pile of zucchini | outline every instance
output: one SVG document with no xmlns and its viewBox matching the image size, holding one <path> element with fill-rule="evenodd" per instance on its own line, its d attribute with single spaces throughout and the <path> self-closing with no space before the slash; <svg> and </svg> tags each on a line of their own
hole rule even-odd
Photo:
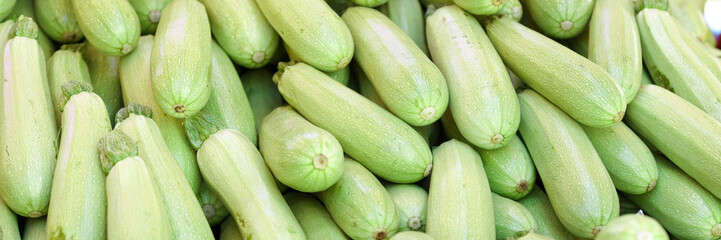
<svg viewBox="0 0 721 240">
<path fill-rule="evenodd" d="M 0 65 L 4 80 L 0 86 L 0 239 L 327 239 L 416 240 L 495 239 L 504 240 L 585 239 L 616 240 L 721 239 L 721 52 L 703 18 L 704 0 L 0 0 Z"/>
</svg>

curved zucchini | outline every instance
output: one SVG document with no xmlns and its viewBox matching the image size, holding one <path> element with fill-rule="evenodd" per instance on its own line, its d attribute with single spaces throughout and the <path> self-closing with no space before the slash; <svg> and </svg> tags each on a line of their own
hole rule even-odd
<svg viewBox="0 0 721 240">
<path fill-rule="evenodd" d="M 106 106 L 111 122 L 114 123 L 114 117 L 118 110 L 123 107 L 123 103 L 120 79 L 119 78 L 119 57 L 107 55 L 99 51 L 92 44 L 88 44 L 84 47 L 82 55 L 87 67 L 89 74 L 95 93 L 101 97 Z"/>
<path fill-rule="evenodd" d="M 153 110 L 153 120 L 157 125 L 167 146 L 182 170 L 193 192 L 197 193 L 202 181 L 201 174 L 196 161 L 196 152 L 190 144 L 182 124 L 182 120 L 168 116 L 163 112 L 154 100 L 151 83 L 150 62 L 152 48 L 154 39 L 152 35 L 140 37 L 136 50 L 120 59 L 119 68 L 119 75 L 121 83 L 124 102 L 127 106 L 132 102 L 148 106 Z"/>
<path fill-rule="evenodd" d="M 492 192 L 492 197 L 494 209 L 494 218 L 496 233 L 496 239 L 500 240 L 511 239 L 516 239 L 524 236 L 530 233 L 536 232 L 537 225 L 534 217 L 526 207 L 510 199 L 506 198 Z"/>
<path fill-rule="evenodd" d="M 623 118 L 626 107 L 625 97 L 618 83 L 604 69 L 552 40 L 508 18 L 501 18 L 488 25 L 486 29 L 489 37 L 506 65 L 516 74 L 523 79 L 526 84 L 537 91 L 582 124 L 594 127 L 607 127 L 618 122 Z M 585 96 L 580 98 L 575 96 Z"/>
<path fill-rule="evenodd" d="M 310 195 L 304 193 L 294 192 L 284 194 L 284 198 L 293 212 L 299 223 L 303 229 L 306 238 L 310 240 L 339 239 L 349 239 L 336 224 L 327 209 L 316 199 Z"/>
<path fill-rule="evenodd" d="M 442 71 L 447 80 L 450 97 L 450 110 L 460 132 L 467 141 L 478 147 L 485 149 L 496 149 L 505 145 L 515 136 L 520 119 L 520 112 L 517 98 L 508 73 L 496 51 L 477 20 L 456 6 L 446 6 L 435 11 L 427 20 L 427 28 L 429 47 L 434 61 Z M 483 68 L 478 67 L 479 62 L 485 63 Z"/>
<path fill-rule="evenodd" d="M 339 181 L 325 191 L 320 192 L 315 195 L 324 204 L 339 227 L 352 239 L 373 239 L 377 240 L 386 239 L 393 236 L 398 230 L 399 220 L 395 204 L 389 193 L 376 178 L 373 174 L 353 159 L 346 158 L 343 167 L 344 171 Z"/>
<path fill-rule="evenodd" d="M 22 236 L 22 240 L 46 240 L 45 230 L 46 226 L 46 218 L 26 218 Z"/>
<path fill-rule="evenodd" d="M 17 221 L 17 218 L 14 212 L 0 199 L 0 234 L 3 239 L 12 240 L 20 240 L 20 234 Z"/>
<path fill-rule="evenodd" d="M 564 39 L 575 37 L 585 29 L 594 9 L 594 0 L 528 0 L 526 6 L 529 10 L 531 16 L 537 25 L 545 34 L 555 38 Z"/>
<path fill-rule="evenodd" d="M 426 55 L 430 55 L 426 44 L 425 21 L 424 12 L 418 0 L 388 0 L 387 4 L 380 6 L 380 10 L 385 15 L 407 34 Z"/>
<path fill-rule="evenodd" d="M 610 222 L 599 234 L 596 238 L 598 240 L 630 240 L 647 239 L 668 240 L 669 238 L 664 228 L 653 218 L 641 215 L 629 214 L 628 215 L 624 215 Z"/>
<path fill-rule="evenodd" d="M 501 148 L 493 150 L 489 150 L 477 149 L 481 157 L 491 190 L 499 195 L 516 200 L 520 199 L 529 194 L 534 187 L 536 180 L 536 170 L 526 147 L 519 137 L 515 136 L 507 145 Z"/>
<path fill-rule="evenodd" d="M 428 193 L 424 189 L 417 185 L 411 184 L 389 184 L 384 186 L 395 203 L 397 209 L 399 220 L 398 232 L 409 231 L 417 231 L 424 232 L 425 230 L 427 207 Z"/>
<path fill-rule="evenodd" d="M 61 126 L 62 108 L 64 102 L 61 86 L 70 81 L 80 81 L 91 84 L 91 80 L 88 66 L 87 65 L 82 56 L 81 49 L 85 47 L 83 44 L 71 44 L 69 45 L 64 45 L 49 58 L 47 62 L 47 77 L 51 95 L 55 110 L 55 118 L 58 126 Z"/>
<path fill-rule="evenodd" d="M 521 121 L 519 129 L 521 134 L 532 157 L 554 209 L 559 219 L 570 232 L 577 236 L 585 238 L 593 238 L 605 225 L 619 214 L 619 200 L 612 181 L 602 162 L 592 144 L 579 124 L 543 97 L 529 88 L 518 95 L 521 105 Z"/>
<path fill-rule="evenodd" d="M 153 94 L 156 102 L 162 111 L 173 118 L 185 118 L 193 115 L 202 109 L 206 104 L 211 93 L 212 57 L 212 40 L 210 26 L 203 4 L 193 0 L 174 0 L 166 6 L 158 26 L 153 44 L 150 65 L 152 80 Z"/>
<path fill-rule="evenodd" d="M 62 86 L 63 98 L 68 103 L 63 103 L 61 136 L 55 171 L 53 177 L 51 196 L 47 220 L 46 235 L 51 239 L 106 239 L 106 200 L 105 175 L 101 169 L 99 153 L 97 147 L 102 137 L 112 129 L 105 105 L 99 96 L 89 91 L 90 85 L 86 83 L 77 81 L 69 81 Z"/>
<path fill-rule="evenodd" d="M 486 175 L 483 169 L 481 158 L 470 146 L 457 140 L 450 140 L 433 149 L 433 154 L 435 165 L 429 189 L 428 206 L 426 229 L 426 233 L 436 239 L 496 239 L 492 199 Z"/>
<path fill-rule="evenodd" d="M 415 130 L 399 119 L 345 86 L 335 81 L 321 72 L 302 62 L 292 66 L 287 66 L 274 76 L 274 81 L 278 82 L 278 87 L 280 92 L 288 102 L 294 108 L 313 124 L 331 133 L 340 143 L 345 153 L 356 159 L 375 174 L 386 180 L 398 183 L 409 183 L 418 181 L 429 174 L 432 168 L 430 149 L 424 139 Z"/>
<path fill-rule="evenodd" d="M 32 33 L 39 31 L 31 19 L 22 17 L 16 22 L 15 30 L 10 36 L 16 35 L 3 46 L 3 72 L 2 97 L 0 103 L 0 135 L 0 147 L 6 151 L 0 151 L 0 163 L 3 167 L 3 174 L 0 174 L 0 194 L 6 205 L 19 215 L 26 217 L 39 217 L 47 213 L 53 177 L 53 172 L 55 168 L 58 130 L 54 120 L 52 103 L 47 82 L 45 63 L 42 51 Z"/>
<path fill-rule="evenodd" d="M 355 58 L 385 103 L 394 114 L 413 126 L 423 126 L 431 124 L 440 118 L 447 107 L 449 95 L 447 85 L 442 73 L 418 47 L 408 35 L 387 17 L 376 10 L 362 7 L 352 7 L 347 9 L 342 18 L 349 28 L 356 46 L 356 53 Z"/>
<path fill-rule="evenodd" d="M 290 106 L 285 106 L 277 108 L 265 117 L 260 133 L 259 149 L 273 175 L 285 185 L 302 192 L 317 192 L 325 190 L 334 184 L 341 176 L 343 172 L 343 150 L 339 142 L 328 132 L 311 124 Z"/>
<path fill-rule="evenodd" d="M 713 46 L 709 46 L 700 42 L 694 37 L 692 33 L 683 27 L 679 21 L 671 21 L 676 25 L 675 32 L 678 33 L 672 35 L 676 41 L 682 44 L 687 44 L 690 48 L 696 58 L 700 61 L 702 65 L 709 69 L 717 79 L 721 79 L 721 61 L 716 54 L 719 54 L 715 51 L 721 51 Z"/>
<path fill-rule="evenodd" d="M 454 3 L 465 10 L 475 15 L 492 15 L 498 13 L 506 2 L 508 0 L 453 0 L 453 4 Z"/>
<path fill-rule="evenodd" d="M 257 0 L 256 2 L 267 19 L 286 44 L 292 48 L 304 62 L 322 71 L 334 71 L 345 68 L 353 57 L 354 43 L 350 32 L 338 15 L 322 0 Z"/>
<path fill-rule="evenodd" d="M 256 69 L 243 73 L 241 76 L 243 86 L 249 103 L 253 112 L 255 126 L 257 132 L 260 132 L 263 120 L 266 116 L 277 107 L 283 105 L 283 98 L 279 92 L 277 87 L 272 80 L 274 74 L 266 69 Z"/>
<path fill-rule="evenodd" d="M 171 2 L 171 0 L 128 0 L 134 9 L 138 17 L 142 36 L 148 34 L 153 34 L 156 32 L 158 24 L 160 20 L 162 15 L 162 11 L 165 7 L 165 6 Z"/>
<path fill-rule="evenodd" d="M 680 0 L 668 0 L 668 12 L 675 18 L 679 20 L 678 22 L 682 24 L 687 30 L 691 32 L 696 39 L 701 42 L 712 46 L 716 46 L 716 40 L 714 34 L 709 28 L 704 17 L 704 11 L 697 6 L 696 1 Z"/>
<path fill-rule="evenodd" d="M 389 239 L 392 240 L 434 240 L 434 238 L 427 234 L 422 232 L 411 231 L 408 231 L 404 232 L 400 232 Z"/>
<path fill-rule="evenodd" d="M 557 240 L 572 240 L 576 238 L 562 225 L 551 205 L 551 203 L 547 195 L 538 187 L 536 187 L 525 197 L 517 201 L 526 207 L 528 211 L 532 214 L 537 224 L 537 230 L 538 234 L 550 237 Z"/>
<path fill-rule="evenodd" d="M 53 41 L 61 43 L 72 43 L 80 41 L 84 36 L 81 30 L 74 12 L 71 0 L 34 0 L 36 6 L 44 6 L 36 8 L 37 22 L 43 32 L 47 34 Z"/>
<path fill-rule="evenodd" d="M 230 215 L 228 210 L 219 198 L 216 193 L 212 191 L 212 190 L 205 181 L 201 186 L 197 194 L 198 200 L 208 222 L 211 227 L 220 224 Z"/>
<path fill-rule="evenodd" d="M 138 16 L 128 1 L 124 0 L 71 0 L 76 18 L 79 26 L 88 42 L 100 51 L 108 55 L 115 56 L 121 56 L 126 55 L 132 51 L 136 47 L 138 39 L 140 35 L 140 26 Z"/>
</svg>

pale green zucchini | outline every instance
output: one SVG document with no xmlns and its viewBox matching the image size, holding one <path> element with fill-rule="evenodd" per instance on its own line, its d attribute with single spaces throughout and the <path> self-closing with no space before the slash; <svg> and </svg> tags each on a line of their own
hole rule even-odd
<svg viewBox="0 0 721 240">
<path fill-rule="evenodd" d="M 627 198 L 622 194 L 619 194 L 620 215 L 629 214 L 638 214 L 641 209 L 633 203 Z"/>
<path fill-rule="evenodd" d="M 163 112 L 174 118 L 185 118 L 193 115 L 202 109 L 208 101 L 211 91 L 210 85 L 212 72 L 212 40 L 209 21 L 202 3 L 192 0 L 174 0 L 166 6 L 158 26 L 153 44 L 150 65 L 152 77 L 153 94 L 156 102 Z"/>
<path fill-rule="evenodd" d="M 85 82 L 71 81 L 62 85 L 63 98 L 62 119 L 62 125 L 59 149 L 53 180 L 46 230 L 46 235 L 50 239 L 106 239 L 106 202 L 105 175 L 101 169 L 100 158 L 97 146 L 101 138 L 111 130 L 110 122 L 105 105 L 99 96 L 91 92 L 91 86 Z"/>
<path fill-rule="evenodd" d="M 427 207 L 428 193 L 424 189 L 417 185 L 411 184 L 388 184 L 384 186 L 395 203 L 399 219 L 398 232 L 409 231 L 417 231 L 424 232 L 425 230 Z"/>
<path fill-rule="evenodd" d="M 568 47 L 572 49 L 575 52 L 584 57 L 588 58 L 589 56 L 589 38 L 590 30 L 586 29 L 588 30 L 585 30 L 577 36 L 573 38 L 566 41 Z"/>
<path fill-rule="evenodd" d="M 460 132 L 466 140 L 474 145 L 483 149 L 496 149 L 505 145 L 515 136 L 520 119 L 520 112 L 517 98 L 507 71 L 496 51 L 477 20 L 456 6 L 446 6 L 435 11 L 427 20 L 427 30 L 429 46 L 435 64 L 440 68 L 447 80 L 450 97 L 450 110 Z M 483 68 L 478 67 L 479 62 L 485 63 Z"/>
<path fill-rule="evenodd" d="M 18 1 L 10 14 L 7 19 L 16 21 L 20 16 L 24 16 L 29 17 L 37 21 L 37 19 L 35 15 L 34 0 L 26 0 L 22 1 Z M 43 50 L 46 61 L 52 54 L 55 50 L 54 44 L 42 30 L 38 31 L 38 36 L 37 40 L 39 44 Z"/>
<path fill-rule="evenodd" d="M 639 12 L 646 8 L 653 8 L 658 9 L 663 11 L 667 11 L 669 7 L 669 0 L 632 0 L 636 12 Z"/>
<path fill-rule="evenodd" d="M 313 125 L 290 106 L 284 106 L 277 108 L 267 115 L 263 122 L 260 132 L 259 149 L 263 156 L 268 167 L 276 178 L 285 185 L 302 192 L 319 192 L 328 188 L 341 178 L 343 171 L 343 150 L 336 138 L 327 131 Z"/>
<path fill-rule="evenodd" d="M 510 16 L 517 22 L 520 22 L 523 16 L 523 7 L 520 0 L 507 0 L 507 2 L 506 2 L 498 13 L 499 14 Z"/>
<path fill-rule="evenodd" d="M 266 69 L 257 69 L 245 72 L 241 76 L 243 86 L 249 103 L 253 112 L 255 126 L 257 132 L 260 132 L 263 120 L 267 115 L 277 107 L 283 105 L 283 99 L 272 79 L 274 74 Z"/>
<path fill-rule="evenodd" d="M 34 0 L 36 6 L 43 6 L 36 8 L 35 12 L 37 16 L 37 22 L 40 27 L 53 41 L 61 43 L 72 43 L 80 41 L 84 36 L 81 30 L 75 15 L 71 1 L 72 0 Z"/>
<path fill-rule="evenodd" d="M 235 63 L 246 68 L 259 68 L 264 66 L 269 63 L 279 46 L 279 37 L 261 11 L 255 1 L 251 0 L 201 0 L 207 11 L 213 35 L 220 45 Z"/>
<path fill-rule="evenodd" d="M 294 192 L 284 194 L 284 198 L 293 212 L 299 223 L 303 229 L 306 239 L 311 240 L 321 240 L 332 239 L 336 240 L 343 239 L 349 239 L 337 225 L 324 205 L 312 196 L 304 193 Z"/>
<path fill-rule="evenodd" d="M 390 0 L 352 0 L 356 5 L 370 8 L 374 8 L 387 3 Z"/>
<path fill-rule="evenodd" d="M 17 0 L 4 0 L 0 1 L 0 19 L 5 19 L 10 15 L 12 10 L 13 10 Z"/>
<path fill-rule="evenodd" d="M 642 60 L 641 41 L 639 35 L 638 27 L 635 20 L 635 13 L 633 9 L 633 2 L 624 0 L 596 0 L 594 13 L 589 24 L 588 59 L 596 63 L 606 70 L 619 84 L 626 98 L 627 103 L 634 99 L 640 85 L 643 69 Z"/>
<path fill-rule="evenodd" d="M 211 227 L 220 224 L 230 215 L 228 210 L 222 202 L 215 192 L 214 193 L 208 184 L 204 182 L 201 186 L 197 194 L 197 198 L 208 222 Z"/>
<path fill-rule="evenodd" d="M 341 83 L 342 84 L 347 86 L 350 80 L 350 76 L 351 72 L 349 66 L 348 66 L 344 68 L 343 69 L 331 72 L 325 72 L 328 76 Z"/>
<path fill-rule="evenodd" d="M 537 91 L 582 124 L 594 127 L 606 127 L 618 122 L 623 118 L 626 107 L 626 101 L 620 86 L 604 69 L 552 40 L 508 18 L 501 18 L 488 25 L 486 29 L 489 37 L 506 65 L 516 74 L 523 79 L 526 84 Z M 582 99 L 576 96 L 584 96 Z"/>
<path fill-rule="evenodd" d="M 524 206 L 510 199 L 506 198 L 492 192 L 492 197 L 494 209 L 494 218 L 496 233 L 496 239 L 500 240 L 513 239 L 517 239 L 531 233 L 536 232 L 537 225 L 531 212 Z"/>
<path fill-rule="evenodd" d="M 654 84 L 647 70 L 644 69 L 642 77 L 642 84 Z"/>
<path fill-rule="evenodd" d="M 140 28 L 143 35 L 148 34 L 154 34 L 156 31 L 159 22 L 162 15 L 162 11 L 165 7 L 172 0 L 128 0 L 136 12 L 139 19 Z"/>
<path fill-rule="evenodd" d="M 433 154 L 435 165 L 429 189 L 428 206 L 427 214 L 426 233 L 436 239 L 496 239 L 492 199 L 486 175 L 483 168 L 481 157 L 468 145 L 457 140 L 450 140 L 433 149 Z"/>
<path fill-rule="evenodd" d="M 543 235 L 542 235 L 532 232 L 531 232 L 520 238 L 517 239 L 520 240 L 552 240 L 554 239 Z"/>
<path fill-rule="evenodd" d="M 47 78 L 51 95 L 51 98 L 54 104 L 55 114 L 55 119 L 58 126 L 61 126 L 62 106 L 64 103 L 61 86 L 70 81 L 80 81 L 91 84 L 91 80 L 88 66 L 87 65 L 82 56 L 81 49 L 85 47 L 84 44 L 70 44 L 68 45 L 64 45 L 49 58 L 47 62 Z"/>
<path fill-rule="evenodd" d="M 708 68 L 717 79 L 721 79 L 721 62 L 719 62 L 718 56 L 715 56 L 715 51 L 721 51 L 715 47 L 715 43 L 711 46 L 698 41 L 689 30 L 685 29 L 682 25 L 680 21 L 670 21 L 676 24 L 675 32 L 678 34 L 673 34 L 671 35 L 677 43 L 686 44 L 690 47 L 693 52 L 695 56 L 704 66 Z"/>
<path fill-rule="evenodd" d="M 46 240 L 45 230 L 46 224 L 46 218 L 26 218 L 22 236 L 22 240 Z"/>
<path fill-rule="evenodd" d="M 555 38 L 566 39 L 574 37 L 581 33 L 585 28 L 594 9 L 594 0 L 528 0 L 526 6 L 530 13 L 530 15 L 538 26 L 545 34 Z"/>
<path fill-rule="evenodd" d="M 419 0 L 422 6 L 425 7 L 429 7 L 429 5 L 437 6 L 439 7 L 445 5 L 450 5 L 454 4 L 453 0 Z"/>
<path fill-rule="evenodd" d="M 322 71 L 334 71 L 345 68 L 353 57 L 354 43 L 350 32 L 338 15 L 322 0 L 257 0 L 256 2 L 267 19 L 286 44 L 292 48 L 304 62 Z"/>
<path fill-rule="evenodd" d="M 426 44 L 426 40 L 424 12 L 418 0 L 388 0 L 388 3 L 380 6 L 380 11 L 385 15 L 407 34 L 426 55 L 430 55 Z"/>
<path fill-rule="evenodd" d="M 400 232 L 389 239 L 392 240 L 434 240 L 434 238 L 427 234 L 422 232 L 411 231 L 408 231 L 404 232 Z"/>
<path fill-rule="evenodd" d="M 376 178 L 373 174 L 353 159 L 346 158 L 343 167 L 344 171 L 339 181 L 325 191 L 320 192 L 315 195 L 326 207 L 336 223 L 351 239 L 372 239 L 379 240 L 386 239 L 393 236 L 398 230 L 399 220 L 395 204 L 389 193 Z"/>
<path fill-rule="evenodd" d="M 119 68 L 119 75 L 121 83 L 124 102 L 127 106 L 132 102 L 148 106 L 153 110 L 153 120 L 157 125 L 167 146 L 170 150 L 173 156 L 173 160 L 177 162 L 182 170 L 193 192 L 197 193 L 202 181 L 201 174 L 196 161 L 196 153 L 188 140 L 182 125 L 182 120 L 171 117 L 164 113 L 156 103 L 152 92 L 150 66 L 151 51 L 154 39 L 152 35 L 140 37 L 136 50 L 120 59 Z"/>
<path fill-rule="evenodd" d="M 675 18 L 699 41 L 705 44 L 712 46 L 716 46 L 716 39 L 713 32 L 709 28 L 705 20 L 703 10 L 699 8 L 695 1 L 685 0 L 668 0 L 668 12 Z"/>
<path fill-rule="evenodd" d="M 54 120 L 53 109 L 50 92 L 47 83 L 46 70 L 42 50 L 35 39 L 38 29 L 34 22 L 29 18 L 21 17 L 14 27 L 14 31 L 9 34 L 12 38 L 3 45 L 3 72 L 2 96 L 0 100 L 0 132 L 0 147 L 6 151 L 0 151 L 0 164 L 3 172 L 0 176 L 0 195 L 7 206 L 20 216 L 37 218 L 47 213 L 56 158 L 58 130 Z"/>
<path fill-rule="evenodd" d="M 243 239 L 239 229 L 238 230 L 238 226 L 235 221 L 232 217 L 228 217 L 221 225 L 220 230 L 221 231 L 220 235 L 218 239 L 221 240 L 234 240 Z"/>
<path fill-rule="evenodd" d="M 721 197 L 721 172 L 708 170 L 721 167 L 721 124 L 698 108 L 674 94 L 660 87 L 653 85 L 642 85 L 638 98 L 629 105 L 627 124 L 638 133 L 643 136 L 672 161 L 703 186 L 716 196 Z"/>
<path fill-rule="evenodd" d="M 82 55 L 87 67 L 92 85 L 95 93 L 101 97 L 106 106 L 111 122 L 114 123 L 114 118 L 117 111 L 124 106 L 118 69 L 120 57 L 107 55 L 99 51 L 91 44 L 85 44 Z"/>
<path fill-rule="evenodd" d="M 538 187 L 536 187 L 525 197 L 517 201 L 521 204 L 524 205 L 533 216 L 537 224 L 537 230 L 538 234 L 550 237 L 557 240 L 573 240 L 575 238 L 561 223 L 553 209 L 550 201 L 546 194 Z"/>
<path fill-rule="evenodd" d="M 506 146 L 498 149 L 490 150 L 476 149 L 481 157 L 491 190 L 496 193 L 504 197 L 516 200 L 520 199 L 529 194 L 534 187 L 536 180 L 536 170 L 526 147 L 519 137 L 515 136 Z"/>
<path fill-rule="evenodd" d="M 355 76 L 358 82 L 359 86 L 358 93 L 375 103 L 382 108 L 388 112 L 388 108 L 382 100 L 378 93 L 361 68 L 357 64 L 353 64 Z M 448 108 L 447 111 L 451 111 Z"/>
<path fill-rule="evenodd" d="M 418 47 L 408 35 L 387 17 L 373 8 L 353 7 L 347 9 L 342 18 L 348 26 L 355 42 L 356 50 L 355 58 L 391 112 L 413 126 L 423 126 L 431 124 L 440 118 L 447 107 L 449 95 L 447 85 L 442 73 Z"/>
<path fill-rule="evenodd" d="M 668 240 L 669 237 L 664 229 L 659 222 L 652 218 L 647 216 L 631 214 L 624 215 L 610 222 L 599 234 L 596 238 L 598 240 L 632 240 L 645 239 L 664 240 Z"/>
<path fill-rule="evenodd" d="M 626 194 L 629 199 L 658 221 L 670 234 L 682 239 L 719 239 L 721 235 L 721 201 L 713 195 L 671 162 L 662 157 L 656 156 L 659 173 L 659 179 L 656 188 L 652 191 L 639 195 Z"/>
<path fill-rule="evenodd" d="M 292 106 L 313 124 L 333 134 L 340 143 L 345 153 L 357 160 L 375 174 L 388 181 L 399 183 L 409 183 L 418 181 L 429 174 L 432 168 L 430 149 L 424 139 L 415 130 L 399 119 L 345 86 L 333 80 L 321 72 L 302 62 L 292 66 L 285 67 L 274 76 L 274 81 L 278 82 L 279 91 Z"/>
<path fill-rule="evenodd" d="M 532 90 L 526 89 L 518 95 L 521 107 L 521 121 L 519 129 L 541 178 L 555 212 L 562 223 L 574 235 L 585 238 L 592 238 L 610 221 L 619 215 L 619 204 L 618 197 L 611 179 L 595 149 L 579 124 L 550 102 Z"/>
<path fill-rule="evenodd" d="M 100 51 L 108 55 L 115 56 L 121 56 L 126 55 L 132 51 L 136 47 L 138 39 L 140 35 L 140 26 L 138 16 L 129 2 L 125 0 L 71 0 L 76 18 L 79 26 L 88 42 Z"/>
<path fill-rule="evenodd" d="M 16 216 L 14 212 L 0 199 L 0 237 L 5 240 L 20 240 L 20 234 Z"/>
<path fill-rule="evenodd" d="M 491 15 L 495 14 L 499 12 L 503 6 L 508 0 L 453 0 L 453 3 L 457 5 L 472 14 L 479 15 Z"/>
</svg>

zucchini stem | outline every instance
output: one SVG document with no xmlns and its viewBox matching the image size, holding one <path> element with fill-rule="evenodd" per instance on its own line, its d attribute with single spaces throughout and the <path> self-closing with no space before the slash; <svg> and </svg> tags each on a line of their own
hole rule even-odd
<svg viewBox="0 0 721 240">
<path fill-rule="evenodd" d="M 11 34 L 9 35 L 8 40 L 16 36 L 29 38 L 33 39 L 37 39 L 39 30 L 37 25 L 32 18 L 21 15 L 11 30 Z"/>
<path fill-rule="evenodd" d="M 93 89 L 90 84 L 82 81 L 77 81 L 73 80 L 61 85 L 61 89 L 62 93 L 60 101 L 61 101 L 61 106 L 60 111 L 62 112 L 66 103 L 70 100 L 72 96 L 83 92 L 87 92 L 92 93 Z"/>
<path fill-rule="evenodd" d="M 114 165 L 118 162 L 126 158 L 138 156 L 138 152 L 137 147 L 131 138 L 121 131 L 119 130 L 113 130 L 101 138 L 97 147 L 99 152 L 101 166 L 104 172 L 108 174 Z"/>
<path fill-rule="evenodd" d="M 141 115 L 150 118 L 152 118 L 153 113 L 151 108 L 134 102 L 131 102 L 128 106 L 123 108 L 119 110 L 116 114 L 115 120 L 116 124 L 121 122 L 126 119 L 131 115 L 129 114 Z"/>
<path fill-rule="evenodd" d="M 191 117 L 186 119 L 183 123 L 189 140 L 192 146 L 197 150 L 201 147 L 203 142 L 209 137 L 213 134 L 221 130 L 226 128 L 217 117 L 207 112 L 202 111 L 197 114 Z"/>
</svg>

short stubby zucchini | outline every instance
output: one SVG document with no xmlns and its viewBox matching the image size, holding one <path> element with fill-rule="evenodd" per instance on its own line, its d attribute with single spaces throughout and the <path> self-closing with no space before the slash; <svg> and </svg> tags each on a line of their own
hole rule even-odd
<svg viewBox="0 0 721 240">
<path fill-rule="evenodd" d="M 72 43 L 80 41 L 84 36 L 74 12 L 71 0 L 34 0 L 36 6 L 43 6 L 41 7 L 37 7 L 35 12 L 37 17 L 37 22 L 43 32 L 47 34 L 53 41 L 61 43 Z"/>
<path fill-rule="evenodd" d="M 20 240 L 20 233 L 18 225 L 17 218 L 14 212 L 0 199 L 0 231 L 2 234 L 3 239 L 14 240 Z M 31 220 L 34 218 L 30 218 Z"/>
<path fill-rule="evenodd" d="M 272 82 L 273 73 L 265 68 L 247 71 L 241 75 L 242 83 L 249 103 L 253 112 L 255 126 L 257 132 L 260 132 L 263 120 L 267 115 L 277 107 L 283 105 L 283 98 L 279 92 L 277 86 Z"/>
<path fill-rule="evenodd" d="M 126 55 L 136 48 L 137 41 L 140 35 L 140 26 L 138 16 L 129 2 L 125 0 L 71 0 L 76 18 L 79 26 L 88 42 L 105 54 L 113 56 L 121 56 Z"/>
<path fill-rule="evenodd" d="M 594 0 L 528 0 L 526 6 L 529 11 L 531 16 L 537 25 L 545 34 L 555 38 L 564 39 L 575 37 L 583 31 L 588 23 L 594 9 Z"/>
<path fill-rule="evenodd" d="M 106 106 L 111 122 L 114 122 L 114 117 L 118 110 L 124 106 L 123 103 L 122 93 L 118 67 L 120 58 L 116 56 L 112 56 L 102 53 L 91 44 L 86 44 L 82 51 L 83 51 L 82 55 L 89 71 L 90 80 L 93 86 L 94 92 L 102 98 Z"/>
<path fill-rule="evenodd" d="M 197 197 L 201 207 L 210 226 L 214 226 L 218 225 L 230 215 L 228 210 L 217 195 L 210 187 L 205 181 L 201 186 L 197 194 Z"/>
<path fill-rule="evenodd" d="M 534 220 L 536 220 L 538 234 L 550 237 L 559 240 L 571 240 L 576 239 L 562 224 L 558 218 L 551 205 L 551 203 L 547 195 L 538 187 L 536 187 L 525 197 L 517 201 L 525 206 L 528 210 L 534 216 Z"/>
<path fill-rule="evenodd" d="M 128 0 L 134 9 L 138 17 L 141 31 L 141 34 L 153 34 L 156 32 L 158 24 L 162 15 L 162 9 L 173 0 Z"/>
<path fill-rule="evenodd" d="M 489 150 L 477 149 L 481 157 L 491 190 L 499 195 L 516 200 L 520 199 L 529 194 L 534 187 L 536 180 L 536 170 L 530 155 L 525 145 L 516 135 L 507 145 L 499 149 Z"/>
<path fill-rule="evenodd" d="M 493 204 L 494 208 L 494 218 L 496 233 L 496 239 L 502 240 L 507 239 L 516 239 L 524 236 L 530 233 L 536 232 L 537 225 L 533 215 L 531 213 L 526 207 L 517 202 L 494 193 L 492 193 Z"/>
<path fill-rule="evenodd" d="M 452 2 L 470 13 L 477 15 L 491 15 L 495 14 L 500 11 L 503 6 L 508 0 L 453 0 Z"/>
<path fill-rule="evenodd" d="M 297 192 L 291 192 L 284 195 L 284 198 L 293 212 L 299 223 L 303 229 L 306 238 L 310 240 L 319 239 L 317 240 L 328 239 L 336 239 L 340 240 L 348 238 L 336 224 L 328 211 L 322 203 L 311 195 Z"/>
<path fill-rule="evenodd" d="M 64 45 L 49 58 L 47 62 L 47 77 L 52 100 L 54 104 L 56 121 L 59 127 L 61 125 L 62 109 L 62 105 L 64 101 L 62 93 L 62 85 L 70 81 L 82 81 L 90 84 L 91 80 L 88 65 L 83 59 L 81 50 L 85 47 L 84 44 L 67 44 L 69 45 Z"/>
<path fill-rule="evenodd" d="M 665 230 L 658 221 L 653 218 L 647 216 L 632 214 L 627 214 L 613 220 L 606 226 L 604 228 L 595 239 L 602 240 L 632 240 L 645 239 L 664 240 L 668 240 L 669 237 Z"/>
<path fill-rule="evenodd" d="M 397 209 L 399 220 L 398 232 L 409 231 L 417 231 L 424 232 L 425 230 L 427 207 L 428 193 L 424 189 L 417 185 L 411 184 L 388 184 L 384 186 L 394 201 Z"/>
<path fill-rule="evenodd" d="M 424 11 L 418 0 L 389 0 L 388 3 L 380 6 L 380 11 L 384 13 L 387 16 L 412 39 L 421 50 L 427 55 L 429 54 L 426 42 L 425 23 Z"/>
</svg>

